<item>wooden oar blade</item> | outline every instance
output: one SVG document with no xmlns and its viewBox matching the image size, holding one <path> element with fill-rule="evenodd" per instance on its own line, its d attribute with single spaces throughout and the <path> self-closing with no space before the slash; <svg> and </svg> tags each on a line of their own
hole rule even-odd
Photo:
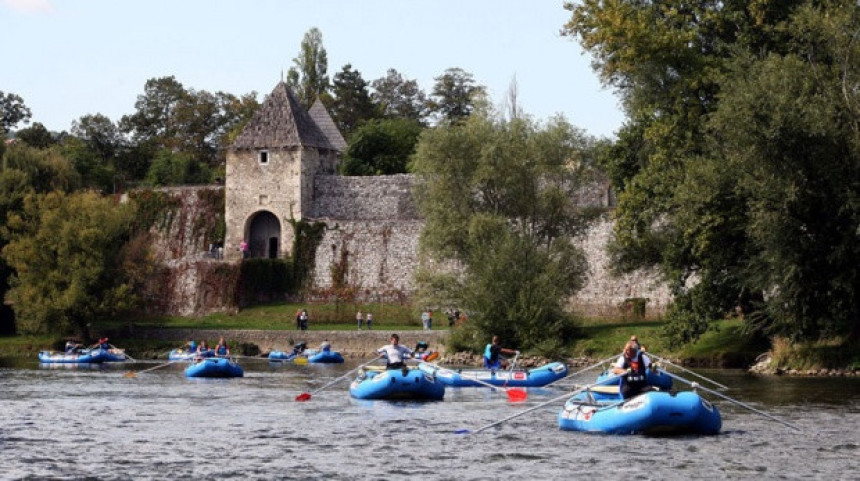
<svg viewBox="0 0 860 481">
<path fill-rule="evenodd" d="M 434 351 L 425 358 L 425 361 L 429 361 L 431 362 L 438 358 L 440 356 L 439 355 L 438 351 Z"/>
<path fill-rule="evenodd" d="M 296 395 L 295 401 L 302 402 L 307 401 L 311 399 L 311 394 L 307 392 L 304 392 L 297 396 Z"/>
<path fill-rule="evenodd" d="M 129 371 L 124 374 L 124 377 L 132 378 L 136 377 L 136 373 L 133 371 Z"/>
<path fill-rule="evenodd" d="M 527 391 L 520 389 L 508 389 L 506 392 L 508 396 L 508 400 L 511 402 L 525 402 L 527 399 Z"/>
</svg>

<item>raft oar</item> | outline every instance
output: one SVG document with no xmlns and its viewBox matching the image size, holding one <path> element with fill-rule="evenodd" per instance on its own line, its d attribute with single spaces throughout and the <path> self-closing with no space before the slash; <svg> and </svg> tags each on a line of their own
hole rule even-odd
<svg viewBox="0 0 860 481">
<path fill-rule="evenodd" d="M 665 359 L 650 353 L 645 353 L 649 356 L 655 359 L 668 365 L 670 365 L 687 373 L 695 376 L 707 381 L 720 388 L 728 390 L 729 388 L 713 380 L 689 370 L 684 368 Z"/>
<path fill-rule="evenodd" d="M 502 391 L 506 393 L 510 402 L 524 402 L 527 398 L 527 392 L 518 388 L 508 388 L 497 386 L 481 380 L 468 378 L 466 380 L 475 382 L 477 383 L 496 390 Z M 439 370 L 454 373 L 455 371 L 443 367 L 437 364 L 425 360 L 424 363 L 434 367 Z"/>
<path fill-rule="evenodd" d="M 467 429 L 456 430 L 454 434 L 476 434 L 507 421 L 523 415 L 553 403 L 563 399 L 574 395 L 598 385 L 603 385 L 615 380 L 624 374 L 620 374 L 618 375 L 614 375 L 595 383 L 587 385 L 573 391 L 564 394 L 539 404 L 528 409 L 517 413 L 490 424 L 484 426 L 474 431 Z"/>
<path fill-rule="evenodd" d="M 560 381 L 564 379 L 571 378 L 578 375 L 595 368 L 615 358 L 615 356 L 610 357 L 595 363 L 576 372 L 565 377 L 549 383 L 542 387 L 545 388 Z"/>
<path fill-rule="evenodd" d="M 660 369 L 658 370 L 673 378 L 686 383 L 695 389 L 699 389 L 729 401 L 774 421 L 796 430 L 800 431 L 800 429 L 796 426 L 755 408 L 747 404 L 729 397 L 719 392 L 704 387 L 696 382 L 688 380 Z"/>
<path fill-rule="evenodd" d="M 380 358 L 375 358 L 362 364 L 330 382 L 323 386 L 311 392 L 304 392 L 295 397 L 295 401 L 301 402 L 310 400 L 313 394 L 316 394 L 321 391 L 351 375 L 357 371 L 361 369 L 378 360 Z"/>
<path fill-rule="evenodd" d="M 136 373 L 135 371 L 129 371 L 123 375 L 125 376 L 123 377 L 136 377 L 137 374 L 143 373 L 151 371 L 162 368 L 171 364 L 178 362 L 179 361 L 169 361 L 169 362 L 150 368 L 140 371 Z"/>
</svg>

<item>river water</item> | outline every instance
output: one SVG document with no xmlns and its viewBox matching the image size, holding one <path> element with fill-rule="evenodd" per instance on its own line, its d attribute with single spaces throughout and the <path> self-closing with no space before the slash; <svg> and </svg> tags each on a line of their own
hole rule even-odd
<svg viewBox="0 0 860 481">
<path fill-rule="evenodd" d="M 505 395 L 485 389 L 449 389 L 443 402 L 420 403 L 352 400 L 347 393 L 349 378 L 316 394 L 307 403 L 294 402 L 295 395 L 321 387 L 357 365 L 272 365 L 262 360 L 242 360 L 246 377 L 226 380 L 186 379 L 179 363 L 132 377 L 123 376 L 131 369 L 142 370 L 157 364 L 141 364 L 48 368 L 32 363 L 0 366 L 0 479 L 165 479 L 169 478 L 274 479 L 447 479 L 455 480 L 658 479 L 858 479 L 860 475 L 860 378 L 758 378 L 739 371 L 697 371 L 733 388 L 723 393 L 800 427 L 798 432 L 734 404 L 706 394 L 723 412 L 723 431 L 717 436 L 658 437 L 598 435 L 559 431 L 556 417 L 562 402 L 554 402 L 477 434 L 454 434 L 461 429 L 473 430 L 564 395 L 564 389 L 529 390 L 527 403 L 509 404 Z M 569 382 L 589 383 L 596 373 L 587 373 Z M 669 370 L 692 380 L 690 374 Z"/>
</svg>

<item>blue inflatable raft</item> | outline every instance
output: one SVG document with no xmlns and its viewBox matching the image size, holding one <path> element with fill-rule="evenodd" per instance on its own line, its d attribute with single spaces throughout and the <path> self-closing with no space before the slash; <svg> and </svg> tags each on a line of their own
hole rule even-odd
<svg viewBox="0 0 860 481">
<path fill-rule="evenodd" d="M 244 373 L 243 369 L 239 364 L 232 360 L 227 358 L 211 357 L 213 358 L 207 358 L 194 362 L 185 369 L 185 377 L 192 377 L 225 378 L 239 377 L 243 377 Z"/>
<path fill-rule="evenodd" d="M 718 409 L 711 403 L 694 392 L 688 391 L 674 393 L 663 391 L 648 391 L 623 401 L 617 391 L 617 386 L 606 386 L 616 389 L 615 399 L 596 400 L 592 392 L 588 391 L 576 395 L 567 401 L 558 416 L 559 427 L 563 430 L 620 434 L 717 434 L 721 427 L 721 417 Z"/>
<path fill-rule="evenodd" d="M 340 353 L 336 351 L 327 350 L 323 350 L 315 353 L 309 353 L 308 358 L 308 362 L 313 363 L 344 363 L 344 358 Z"/>
<path fill-rule="evenodd" d="M 195 351 L 189 351 L 185 349 L 179 348 L 171 350 L 168 356 L 168 361 L 192 361 L 199 357 L 205 358 L 214 357 L 214 351 L 210 349 L 199 354 Z"/>
<path fill-rule="evenodd" d="M 40 363 L 92 363 L 121 362 L 127 359 L 125 353 L 120 349 L 111 349 L 95 348 L 93 349 L 86 349 L 73 353 L 68 353 L 52 351 L 41 351 L 38 355 Z"/>
<path fill-rule="evenodd" d="M 395 369 L 383 370 L 371 369 L 364 369 L 350 386 L 350 396 L 359 399 L 414 400 L 442 400 L 445 392 L 445 385 L 440 382 L 433 376 L 418 369 Z"/>
<path fill-rule="evenodd" d="M 479 369 L 456 369 L 442 368 L 426 363 L 419 364 L 419 369 L 428 374 L 435 376 L 438 382 L 450 387 L 479 387 L 483 386 L 478 381 L 496 386 L 515 387 L 541 387 L 565 377 L 568 373 L 566 365 L 559 362 L 553 362 L 537 368 L 531 369 L 516 369 L 510 371 Z"/>
<path fill-rule="evenodd" d="M 269 361 L 292 361 L 296 358 L 296 354 L 294 352 L 276 351 L 271 351 L 268 356 Z"/>
</svg>

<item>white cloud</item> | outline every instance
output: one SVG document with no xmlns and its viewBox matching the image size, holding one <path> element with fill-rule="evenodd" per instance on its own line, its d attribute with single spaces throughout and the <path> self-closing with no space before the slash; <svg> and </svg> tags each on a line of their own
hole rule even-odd
<svg viewBox="0 0 860 481">
<path fill-rule="evenodd" d="M 55 10 L 48 0 L 0 0 L 0 4 L 8 7 L 16 11 L 24 13 L 51 13 Z"/>
</svg>

